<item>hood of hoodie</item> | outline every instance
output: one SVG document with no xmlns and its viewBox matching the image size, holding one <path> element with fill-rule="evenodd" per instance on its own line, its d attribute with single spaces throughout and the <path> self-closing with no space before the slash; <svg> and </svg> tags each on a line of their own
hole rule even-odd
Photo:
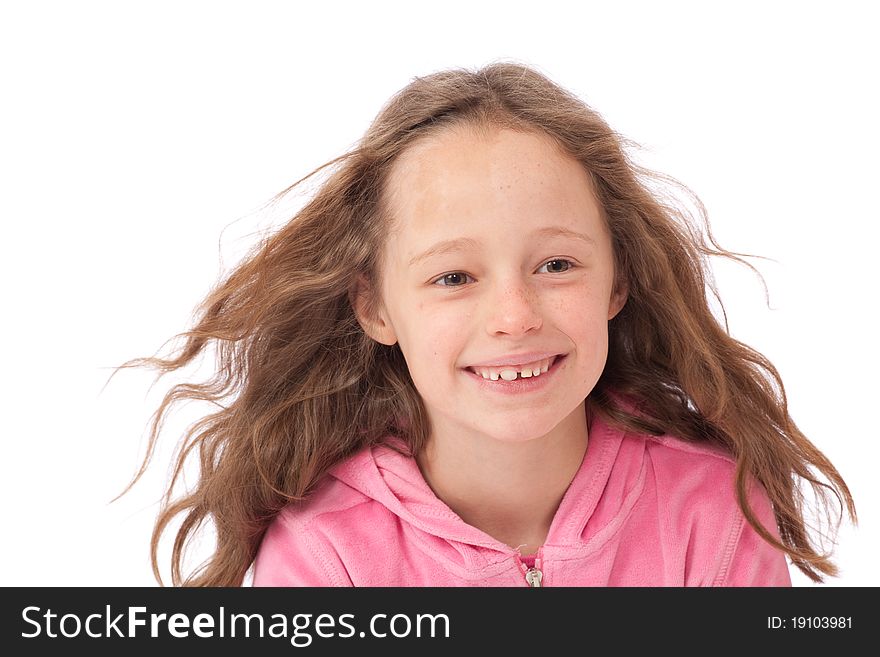
<svg viewBox="0 0 880 657">
<path fill-rule="evenodd" d="M 791 586 L 785 554 L 767 542 L 746 522 L 735 493 L 736 461 L 728 452 L 714 445 L 615 429 L 596 413 L 590 422 L 586 452 L 554 515 L 545 541 L 535 556 L 534 568 L 543 574 L 543 586 Z M 528 570 L 516 550 L 464 521 L 429 488 L 415 459 L 393 449 L 390 442 L 361 450 L 330 470 L 307 503 L 291 503 L 277 515 L 263 538 L 254 568 L 254 585 L 287 586 L 527 586 Z M 747 497 L 757 520 L 778 540 L 773 506 L 764 489 L 754 481 Z"/>
<path fill-rule="evenodd" d="M 434 493 L 425 480 L 415 459 L 384 445 L 377 445 L 363 450 L 331 469 L 329 475 L 370 499 L 378 502 L 406 524 L 424 534 L 423 538 L 431 543 L 430 551 L 435 555 L 446 554 L 449 564 L 466 568 L 507 559 L 517 551 L 464 521 Z M 608 425 L 599 414 L 593 414 L 585 454 L 558 507 L 539 555 L 546 557 L 556 549 L 583 548 L 612 534 L 635 502 L 643 480 L 645 440 L 627 438 L 627 434 Z M 437 541 L 447 542 L 449 549 L 438 549 Z M 472 550 L 480 552 L 479 558 Z"/>
</svg>

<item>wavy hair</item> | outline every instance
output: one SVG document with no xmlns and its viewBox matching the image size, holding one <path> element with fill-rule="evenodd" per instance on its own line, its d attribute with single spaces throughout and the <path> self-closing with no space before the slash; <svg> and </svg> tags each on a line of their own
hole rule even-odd
<svg viewBox="0 0 880 657">
<path fill-rule="evenodd" d="M 146 455 L 127 492 L 148 467 L 164 419 L 176 402 L 207 400 L 221 409 L 192 424 L 181 440 L 151 540 L 151 560 L 156 579 L 162 583 L 157 554 L 160 539 L 176 518 L 183 517 L 172 544 L 171 573 L 173 585 L 216 586 L 241 585 L 270 522 L 286 504 L 306 499 L 327 470 L 359 449 L 397 436 L 417 455 L 429 437 L 428 417 L 399 347 L 382 345 L 365 335 L 352 308 L 359 279 L 374 283 L 380 278 L 384 240 L 392 220 L 383 193 L 395 160 L 411 145 L 452 126 L 501 127 L 547 135 L 589 172 L 612 239 L 617 289 L 628 289 L 626 305 L 610 322 L 607 365 L 587 400 L 589 409 L 622 429 L 720 444 L 736 458 L 736 497 L 747 521 L 814 582 L 838 570 L 813 539 L 804 515 L 807 484 L 829 519 L 831 494 L 840 508 L 856 521 L 855 505 L 846 483 L 828 459 L 803 435 L 789 415 L 783 381 L 766 357 L 730 336 L 709 308 L 707 290 L 721 301 L 709 275 L 708 256 L 722 256 L 758 270 L 714 241 L 703 205 L 683 184 L 637 165 L 627 151 L 636 144 L 614 132 L 596 111 L 536 70 L 517 63 L 495 62 L 479 70 L 451 69 L 415 78 L 385 105 L 360 141 L 344 155 L 328 162 L 273 198 L 274 202 L 327 167 L 327 180 L 282 227 L 264 237 L 197 307 L 192 328 L 176 336 L 184 342 L 167 357 L 136 358 L 115 369 L 146 366 L 159 370 L 157 378 L 188 365 L 203 352 L 213 351 L 217 368 L 208 380 L 173 385 L 153 415 Z M 752 475 L 763 484 L 773 504 L 781 543 L 760 524 L 747 502 L 746 485 Z M 191 573 L 182 572 L 185 554 L 206 523 L 213 523 L 217 535 L 214 553 Z M 692 214 L 661 191 L 671 185 L 688 193 L 711 247 Z M 193 458 L 200 468 L 197 484 L 176 496 L 185 466 Z M 618 394 L 638 401 L 638 414 L 629 413 L 615 398 Z M 374 310 L 379 299 L 367 298 L 365 308 Z"/>
</svg>

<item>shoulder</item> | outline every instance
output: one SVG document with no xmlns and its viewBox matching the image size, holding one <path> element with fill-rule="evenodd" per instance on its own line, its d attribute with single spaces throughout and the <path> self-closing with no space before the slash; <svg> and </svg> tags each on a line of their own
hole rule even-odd
<svg viewBox="0 0 880 657">
<path fill-rule="evenodd" d="M 720 485 L 728 484 L 733 487 L 737 465 L 734 455 L 722 446 L 705 441 L 690 441 L 670 433 L 657 436 L 648 433 L 621 429 L 613 426 L 599 416 L 599 427 L 607 430 L 597 434 L 617 437 L 618 445 L 612 458 L 615 462 L 612 477 L 623 477 L 630 480 L 644 476 L 646 482 L 661 494 L 677 492 L 705 496 L 720 503 L 725 501 L 718 493 Z M 615 394 L 619 404 L 635 416 L 640 414 L 639 403 L 633 399 Z M 728 495 L 726 502 L 733 501 Z"/>
<path fill-rule="evenodd" d="M 706 514 L 723 515 L 737 520 L 742 517 L 737 490 L 737 461 L 731 452 L 723 447 L 707 443 L 697 443 L 669 435 L 655 436 L 640 436 L 632 437 L 645 441 L 645 465 L 658 496 L 669 500 L 678 499 L 681 503 L 672 507 L 685 509 Z M 745 477 L 746 500 L 750 507 L 758 507 L 764 511 L 771 507 L 765 488 L 751 474 Z"/>
<path fill-rule="evenodd" d="M 659 485 L 672 488 L 686 489 L 693 493 L 705 492 L 716 498 L 720 485 L 726 483 L 733 485 L 736 471 L 736 459 L 727 449 L 708 443 L 697 443 L 666 434 L 661 436 L 640 435 L 636 438 L 645 441 L 645 459 Z"/>
<path fill-rule="evenodd" d="M 786 585 L 790 582 L 784 554 L 761 537 L 757 530 L 748 522 L 740 505 L 737 489 L 737 461 L 727 449 L 707 443 L 696 443 L 668 435 L 658 436 L 639 436 L 645 441 L 645 464 L 652 491 L 668 529 L 687 549 L 690 556 L 688 573 L 695 583 L 710 585 Z M 765 489 L 754 477 L 746 476 L 745 500 L 759 523 L 775 538 L 779 538 L 773 506 Z"/>
<path fill-rule="evenodd" d="M 352 537 L 352 526 L 375 525 L 377 510 L 375 502 L 362 493 L 333 477 L 325 476 L 313 493 L 300 503 L 293 503 L 281 510 L 268 527 L 259 548 L 254 565 L 254 586 L 351 586 L 351 580 L 340 556 L 337 543 L 340 537 Z"/>
<path fill-rule="evenodd" d="M 734 456 L 722 447 L 707 443 L 698 443 L 685 440 L 672 435 L 655 436 L 643 434 L 626 434 L 624 441 L 633 443 L 632 453 L 641 455 L 640 464 L 646 488 L 645 492 L 656 496 L 661 508 L 685 514 L 732 514 L 738 509 L 735 484 L 737 465 Z"/>
<path fill-rule="evenodd" d="M 674 435 L 666 434 L 658 436 L 639 434 L 639 438 L 644 438 L 647 442 L 646 446 L 654 458 L 664 459 L 670 463 L 678 462 L 691 464 L 698 463 L 721 468 L 735 467 L 736 461 L 731 452 L 721 446 L 706 442 L 697 442 L 685 440 Z"/>
<path fill-rule="evenodd" d="M 742 517 L 737 484 L 738 461 L 728 449 L 718 445 L 688 441 L 671 435 L 657 436 L 641 436 L 645 441 L 645 466 L 658 496 L 666 501 L 670 509 L 678 509 L 683 513 L 698 514 L 705 520 L 708 515 L 720 522 L 738 522 Z M 746 500 L 750 506 L 757 504 L 768 505 L 769 501 L 762 485 L 752 475 L 745 475 Z"/>
<path fill-rule="evenodd" d="M 292 528 L 304 528 L 321 523 L 332 522 L 334 517 L 343 516 L 363 505 L 372 501 L 369 497 L 333 476 L 325 475 L 312 493 L 302 503 L 293 503 L 284 508 L 276 518 L 276 522 Z"/>
</svg>

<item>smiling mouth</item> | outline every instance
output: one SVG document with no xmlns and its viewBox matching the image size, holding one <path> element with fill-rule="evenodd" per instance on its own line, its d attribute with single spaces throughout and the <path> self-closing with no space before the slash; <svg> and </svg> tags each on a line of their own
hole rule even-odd
<svg viewBox="0 0 880 657">
<path fill-rule="evenodd" d="M 513 366 L 471 367 L 464 368 L 469 372 L 487 381 L 497 381 L 502 380 L 508 382 L 524 379 L 537 378 L 546 374 L 559 361 L 564 358 L 566 354 L 558 354 L 549 358 L 529 363 Z"/>
</svg>

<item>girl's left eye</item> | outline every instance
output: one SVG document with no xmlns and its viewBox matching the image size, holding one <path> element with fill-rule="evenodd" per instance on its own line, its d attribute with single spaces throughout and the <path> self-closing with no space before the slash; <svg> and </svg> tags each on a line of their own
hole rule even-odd
<svg viewBox="0 0 880 657">
<path fill-rule="evenodd" d="M 453 272 L 442 276 L 435 281 L 434 282 L 435 284 L 440 283 L 442 286 L 457 287 L 461 286 L 460 283 L 454 282 L 446 282 L 452 279 L 456 279 L 460 280 L 463 279 L 468 278 L 468 275 L 461 272 Z"/>
<path fill-rule="evenodd" d="M 548 265 L 559 264 L 564 264 L 565 266 L 562 270 L 558 270 L 550 273 L 562 273 L 569 270 L 572 264 L 569 260 L 563 259 L 553 259 L 544 264 L 541 268 Z"/>
<path fill-rule="evenodd" d="M 435 280 L 433 284 L 438 284 L 442 286 L 453 287 L 458 287 L 462 286 L 466 279 L 471 278 L 463 272 L 453 272 L 444 275 Z M 572 265 L 570 260 L 557 258 L 548 261 L 541 266 L 538 271 L 548 266 L 556 267 L 563 264 L 563 269 L 556 269 L 547 273 L 563 273 L 571 269 Z"/>
</svg>

